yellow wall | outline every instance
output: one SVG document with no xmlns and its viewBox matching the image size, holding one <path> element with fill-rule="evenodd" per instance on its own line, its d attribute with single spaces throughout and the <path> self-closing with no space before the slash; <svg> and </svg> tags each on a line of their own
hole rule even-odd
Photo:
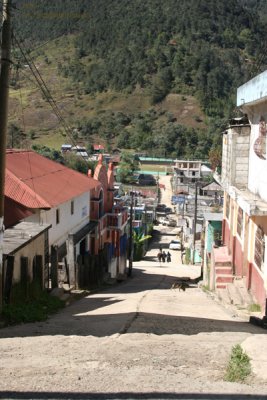
<svg viewBox="0 0 267 400">
<path fill-rule="evenodd" d="M 27 257 L 28 259 L 28 275 L 30 280 L 32 280 L 32 270 L 33 260 L 36 255 L 41 255 L 43 259 L 43 265 L 44 263 L 44 238 L 45 236 L 46 235 L 42 234 L 33 240 L 14 254 L 15 259 L 14 260 L 13 285 L 15 283 L 21 282 L 20 281 L 20 276 L 21 260 L 20 262 L 21 257 Z"/>
</svg>

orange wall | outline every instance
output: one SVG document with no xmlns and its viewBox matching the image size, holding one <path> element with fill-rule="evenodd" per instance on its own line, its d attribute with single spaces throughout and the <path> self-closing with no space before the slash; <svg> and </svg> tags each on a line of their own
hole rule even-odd
<svg viewBox="0 0 267 400">
<path fill-rule="evenodd" d="M 242 276 L 243 274 L 243 255 L 242 246 L 240 242 L 238 237 L 235 237 L 234 240 L 234 255 L 233 253 L 234 259 L 233 261 L 235 273 L 236 276 Z"/>
</svg>

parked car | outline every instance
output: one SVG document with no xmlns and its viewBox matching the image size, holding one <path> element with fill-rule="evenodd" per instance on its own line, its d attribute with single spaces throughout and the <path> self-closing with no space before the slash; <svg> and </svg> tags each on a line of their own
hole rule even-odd
<svg viewBox="0 0 267 400">
<path fill-rule="evenodd" d="M 176 227 L 177 224 L 175 220 L 166 218 L 167 217 L 161 217 L 163 218 L 159 218 L 159 223 L 161 223 L 163 225 L 172 227 Z"/>
<path fill-rule="evenodd" d="M 169 245 L 169 249 L 174 250 L 181 250 L 181 242 L 178 240 L 172 240 Z"/>
<path fill-rule="evenodd" d="M 165 210 L 166 214 L 169 214 L 173 212 L 172 208 L 168 207 L 166 207 Z"/>
<path fill-rule="evenodd" d="M 156 207 L 156 211 L 163 212 L 165 212 L 166 206 L 165 204 L 158 204 Z"/>
</svg>

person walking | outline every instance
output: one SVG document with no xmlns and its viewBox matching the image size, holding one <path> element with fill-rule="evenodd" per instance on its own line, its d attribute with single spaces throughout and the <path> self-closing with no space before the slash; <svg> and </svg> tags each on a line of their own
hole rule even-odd
<svg viewBox="0 0 267 400">
<path fill-rule="evenodd" d="M 164 250 L 162 253 L 162 262 L 164 263 L 166 259 L 167 255 Z"/>
<path fill-rule="evenodd" d="M 171 262 L 171 255 L 169 251 L 167 253 L 167 263 Z"/>
<path fill-rule="evenodd" d="M 162 254 L 161 250 L 160 250 L 157 255 L 158 260 L 161 266 L 162 257 Z"/>
<path fill-rule="evenodd" d="M 185 248 L 182 242 L 181 245 L 181 261 L 183 265 L 184 263 L 184 257 L 186 253 Z"/>
</svg>

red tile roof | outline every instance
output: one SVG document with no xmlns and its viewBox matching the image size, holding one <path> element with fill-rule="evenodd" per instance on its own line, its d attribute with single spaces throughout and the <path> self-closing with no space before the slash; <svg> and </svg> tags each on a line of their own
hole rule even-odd
<svg viewBox="0 0 267 400">
<path fill-rule="evenodd" d="M 48 159 L 32 151 L 24 150 L 15 150 L 14 149 L 6 151 L 6 172 L 5 195 L 28 208 L 49 208 L 54 207 L 71 199 L 89 191 L 94 190 L 100 185 L 96 180 L 78 172 L 68 168 L 63 165 Z"/>
</svg>

